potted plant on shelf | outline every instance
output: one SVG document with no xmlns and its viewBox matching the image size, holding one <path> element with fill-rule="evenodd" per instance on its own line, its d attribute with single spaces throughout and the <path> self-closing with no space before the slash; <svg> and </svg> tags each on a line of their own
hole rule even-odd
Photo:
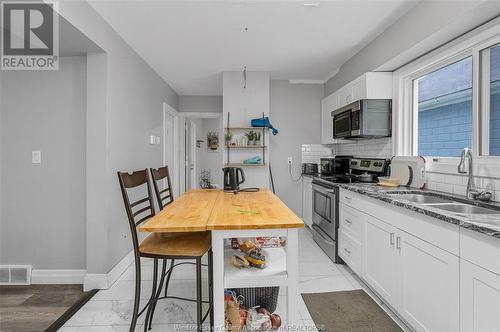
<svg viewBox="0 0 500 332">
<path fill-rule="evenodd" d="M 226 146 L 230 146 L 230 142 L 231 142 L 233 136 L 231 132 L 229 131 L 228 130 L 225 134 L 225 140 Z"/>
<path fill-rule="evenodd" d="M 252 130 L 248 131 L 250 132 L 245 133 L 245 137 L 246 136 L 248 141 L 248 145 L 254 145 L 255 143 L 255 137 L 256 133 Z"/>
<path fill-rule="evenodd" d="M 261 145 L 261 134 L 260 132 L 256 132 L 254 138 L 254 145 Z"/>
</svg>

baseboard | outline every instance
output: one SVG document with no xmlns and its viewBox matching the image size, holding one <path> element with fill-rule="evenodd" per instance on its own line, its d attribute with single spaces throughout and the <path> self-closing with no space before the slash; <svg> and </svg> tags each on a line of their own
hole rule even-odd
<svg viewBox="0 0 500 332">
<path fill-rule="evenodd" d="M 134 255 L 133 251 L 131 251 L 107 273 L 101 274 L 86 274 L 84 279 L 83 284 L 84 291 L 88 291 L 94 289 L 109 289 L 118 279 L 133 262 L 134 260 Z"/>
<path fill-rule="evenodd" d="M 33 269 L 31 277 L 31 284 L 83 284 L 86 274 L 86 270 L 63 270 L 41 269 Z"/>
</svg>

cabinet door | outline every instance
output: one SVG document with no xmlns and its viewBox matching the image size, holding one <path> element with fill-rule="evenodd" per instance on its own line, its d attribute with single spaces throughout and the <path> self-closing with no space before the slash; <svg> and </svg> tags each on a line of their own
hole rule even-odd
<svg viewBox="0 0 500 332">
<path fill-rule="evenodd" d="M 500 276 L 466 261 L 462 259 L 460 262 L 460 292 L 461 296 L 460 305 L 460 328 L 462 332 L 493 332 L 500 331 Z"/>
<path fill-rule="evenodd" d="M 352 83 L 350 83 L 342 88 L 336 93 L 337 95 L 337 108 L 339 108 L 349 104 L 354 101 L 353 100 L 353 94 Z"/>
<path fill-rule="evenodd" d="M 365 238 L 363 249 L 364 271 L 363 276 L 366 282 L 386 301 L 394 307 L 396 307 L 397 301 L 397 293 L 396 262 L 395 235 L 396 229 L 392 226 L 372 217 L 366 215 Z"/>
<path fill-rule="evenodd" d="M 362 76 L 352 83 L 352 97 L 353 101 L 355 101 L 368 98 L 367 97 L 367 86 L 366 75 Z"/>
<path fill-rule="evenodd" d="M 446 251 L 404 232 L 398 232 L 396 240 L 396 246 L 399 256 L 399 271 L 400 297 L 398 311 L 403 318 L 417 331 L 430 331 L 451 332 L 459 330 L 459 258 Z"/>
<path fill-rule="evenodd" d="M 321 113 L 321 144 L 332 144 L 336 141 L 333 138 L 333 121 L 331 116 L 331 112 L 337 108 L 336 98 L 337 98 L 335 93 L 327 97 L 322 100 Z"/>
<path fill-rule="evenodd" d="M 303 219 L 306 224 L 310 227 L 312 227 L 312 181 L 310 178 L 306 178 L 305 180 L 304 178 L 303 189 Z"/>
</svg>

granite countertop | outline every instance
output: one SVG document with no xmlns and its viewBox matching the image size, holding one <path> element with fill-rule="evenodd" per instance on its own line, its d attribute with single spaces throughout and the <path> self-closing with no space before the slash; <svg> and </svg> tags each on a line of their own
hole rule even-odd
<svg viewBox="0 0 500 332">
<path fill-rule="evenodd" d="M 356 183 L 351 184 L 335 183 L 338 187 L 364 195 L 422 214 L 475 231 L 500 239 L 500 203 L 486 203 L 469 200 L 462 196 L 454 195 L 432 190 L 421 190 L 412 188 L 398 187 L 394 188 L 382 187 L 372 183 L 368 184 Z M 472 214 L 452 212 L 440 209 L 434 206 L 421 204 L 406 200 L 400 197 L 393 197 L 398 194 L 413 193 L 417 194 L 422 193 L 449 199 L 456 201 L 456 203 L 465 203 L 488 208 L 498 209 L 498 214 Z"/>
<path fill-rule="evenodd" d="M 463 196 L 455 195 L 437 191 L 425 189 L 421 190 L 413 188 L 401 187 L 392 188 L 379 186 L 373 183 L 336 183 L 328 182 L 329 184 L 370 197 L 400 207 L 431 217 L 450 223 L 500 239 L 500 203 L 496 202 L 490 202 L 486 203 L 467 199 Z M 464 203 L 487 208 L 498 210 L 498 214 L 472 214 L 452 212 L 441 209 L 434 206 L 412 202 L 401 197 L 396 197 L 395 194 L 406 194 L 404 193 L 426 194 L 452 200 L 451 204 L 456 203 Z M 308 175 L 315 178 L 314 175 Z"/>
</svg>

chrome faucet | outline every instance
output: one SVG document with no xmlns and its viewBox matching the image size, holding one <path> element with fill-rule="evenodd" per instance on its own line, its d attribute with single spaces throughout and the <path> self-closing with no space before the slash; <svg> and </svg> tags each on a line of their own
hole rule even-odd
<svg viewBox="0 0 500 332">
<path fill-rule="evenodd" d="M 472 150 L 468 148 L 464 148 L 461 155 L 461 159 L 458 168 L 458 173 L 464 174 L 468 172 L 468 181 L 466 191 L 466 197 L 470 199 L 475 199 L 483 201 L 490 201 L 492 196 L 490 192 L 485 191 L 481 191 L 476 188 L 474 183 L 473 168 L 473 163 Z M 468 165 L 468 171 L 466 170 Z"/>
</svg>

